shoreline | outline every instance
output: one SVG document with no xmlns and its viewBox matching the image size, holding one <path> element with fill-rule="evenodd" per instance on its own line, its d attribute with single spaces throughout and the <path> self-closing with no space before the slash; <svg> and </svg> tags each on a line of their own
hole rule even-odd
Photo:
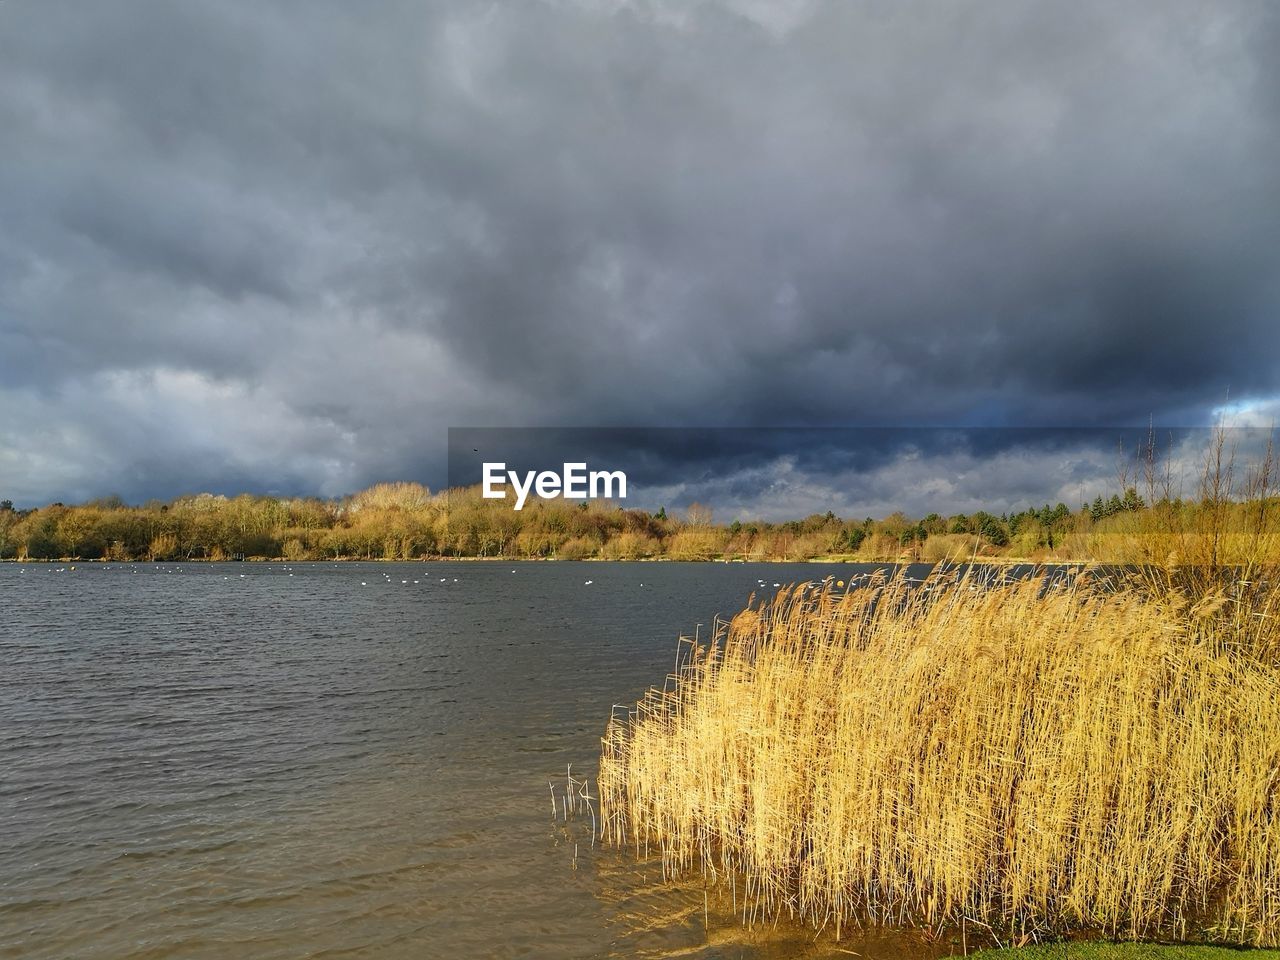
<svg viewBox="0 0 1280 960">
<path fill-rule="evenodd" d="M 487 563 L 673 563 L 860 565 L 929 566 L 949 565 L 1020 566 L 1095 566 L 1105 562 L 1092 559 L 1037 559 L 1021 557 L 976 557 L 959 560 L 926 560 L 907 558 L 855 558 L 843 556 L 802 559 L 774 558 L 608 558 L 506 557 L 442 556 L 412 558 L 356 557 L 292 559 L 280 557 L 246 557 L 239 559 L 214 559 L 206 558 L 121 560 L 102 558 L 63 557 L 54 559 L 40 558 L 1 558 L 0 564 L 186 564 L 241 563 L 260 564 L 425 563 L 448 562 Z"/>
</svg>

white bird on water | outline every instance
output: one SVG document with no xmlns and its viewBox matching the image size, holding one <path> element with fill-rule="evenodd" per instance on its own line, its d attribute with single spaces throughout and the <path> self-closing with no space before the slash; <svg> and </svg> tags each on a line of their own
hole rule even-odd
<svg viewBox="0 0 1280 960">
<path fill-rule="evenodd" d="M 588 580 L 584 582 L 584 585 L 589 585 L 593 584 L 593 580 Z"/>
</svg>

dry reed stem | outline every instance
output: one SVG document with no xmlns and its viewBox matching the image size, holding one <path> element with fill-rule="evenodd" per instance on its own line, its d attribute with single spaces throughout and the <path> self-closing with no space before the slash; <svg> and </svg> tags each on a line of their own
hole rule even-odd
<svg viewBox="0 0 1280 960">
<path fill-rule="evenodd" d="M 698 870 L 730 883 L 744 922 L 785 915 L 819 926 L 878 923 L 940 927 L 970 919 L 1001 929 L 1061 933 L 1086 927 L 1122 937 L 1204 934 L 1227 941 L 1275 944 L 1280 937 L 1280 673 L 1240 651 L 1242 622 L 1260 635 L 1249 639 L 1276 649 L 1276 619 L 1254 619 L 1131 590 L 1102 591 L 1083 582 L 1048 590 L 1037 580 L 975 589 L 949 575 L 919 585 L 896 579 L 853 590 L 801 586 L 743 611 L 702 645 L 686 645 L 677 678 L 610 723 L 604 739 L 599 777 L 602 835 L 614 843 L 660 852 L 667 874 Z"/>
</svg>

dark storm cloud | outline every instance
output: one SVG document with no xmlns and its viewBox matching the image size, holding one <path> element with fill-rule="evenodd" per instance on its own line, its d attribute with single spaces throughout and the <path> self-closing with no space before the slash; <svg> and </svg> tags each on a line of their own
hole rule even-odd
<svg viewBox="0 0 1280 960">
<path fill-rule="evenodd" d="M 993 510 L 997 513 L 1062 502 L 1073 508 L 1132 486 L 1151 496 L 1152 484 L 1174 496 L 1194 495 L 1217 428 L 1093 427 L 901 427 L 601 428 L 452 428 L 448 436 L 448 483 L 453 488 L 481 484 L 488 463 L 509 490 L 508 471 L 524 481 L 530 472 L 549 471 L 560 475 L 564 464 L 581 463 L 588 470 L 624 471 L 628 490 L 619 506 L 655 510 L 661 506 L 681 510 L 696 502 L 717 507 L 724 517 L 786 519 L 834 509 L 844 516 L 881 516 L 899 509 L 918 515 Z M 1225 431 L 1226 450 L 1241 477 L 1262 459 L 1272 435 L 1270 411 Z"/>
<path fill-rule="evenodd" d="M 1280 390 L 1280 200 L 1280 14 L 1267 2 L 1079 4 L 838 2 L 275 3 L 7 1 L 0 6 L 0 494 L 25 502 L 119 492 L 132 499 L 214 487 L 336 494 L 386 476 L 444 483 L 447 425 L 1084 425 L 1205 422 L 1226 398 L 1264 409 Z M 845 464 L 797 448 L 787 489 L 821 499 Z M 947 482 L 969 452 L 886 456 L 874 466 Z M 779 477 L 746 468 L 725 498 L 778 490 Z M 1026 449 L 1029 479 L 1060 461 Z M 661 463 L 704 472 L 703 450 Z"/>
</svg>

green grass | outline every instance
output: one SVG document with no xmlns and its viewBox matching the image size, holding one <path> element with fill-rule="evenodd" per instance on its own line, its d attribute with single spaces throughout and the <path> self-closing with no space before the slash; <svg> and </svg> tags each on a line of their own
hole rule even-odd
<svg viewBox="0 0 1280 960">
<path fill-rule="evenodd" d="M 976 955 L 983 960 L 1280 960 L 1280 950 L 1266 949 L 1244 949 L 1228 947 L 1197 945 L 1165 945 L 1138 943 L 1076 942 L 1053 943 L 1019 948 L 996 949 L 981 951 Z"/>
</svg>

